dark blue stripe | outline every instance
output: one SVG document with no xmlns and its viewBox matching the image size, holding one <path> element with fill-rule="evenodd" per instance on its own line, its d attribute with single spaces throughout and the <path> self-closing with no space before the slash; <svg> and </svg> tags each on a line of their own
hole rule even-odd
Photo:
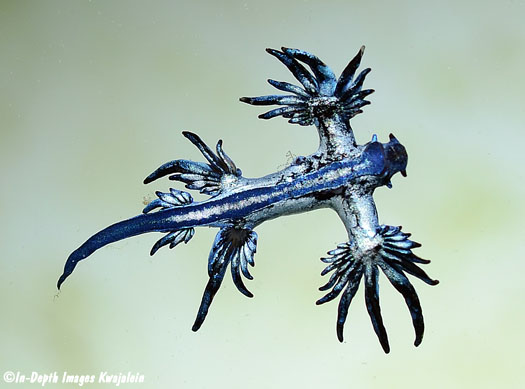
<svg viewBox="0 0 525 389">
<path fill-rule="evenodd" d="M 370 147 L 357 159 L 335 162 L 316 171 L 295 179 L 291 182 L 286 182 L 273 186 L 250 189 L 217 200 L 213 199 L 183 207 L 180 207 L 165 211 L 157 212 L 158 216 L 163 215 L 167 218 L 171 216 L 180 216 L 193 211 L 204 211 L 210 208 L 223 208 L 230 204 L 236 204 L 242 201 L 255 198 L 260 200 L 242 208 L 220 212 L 205 219 L 197 220 L 187 218 L 176 226 L 172 225 L 164 230 L 167 231 L 192 226 L 210 224 L 222 220 L 237 220 L 245 217 L 272 204 L 291 199 L 299 198 L 348 185 L 348 182 L 362 176 L 371 175 L 380 175 L 384 169 L 384 160 L 382 156 L 382 146 L 377 144 L 381 149 Z M 351 168 L 351 173 L 329 181 L 324 177 L 329 173 Z M 361 165 L 366 160 L 367 164 L 358 170 L 353 170 L 357 165 Z M 311 182 L 317 182 L 316 184 L 307 185 Z M 262 200 L 263 195 L 266 199 Z"/>
</svg>

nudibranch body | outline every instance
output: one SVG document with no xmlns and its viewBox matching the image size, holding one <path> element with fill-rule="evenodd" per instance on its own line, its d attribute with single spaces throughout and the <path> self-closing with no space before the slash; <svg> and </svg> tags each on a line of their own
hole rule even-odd
<svg viewBox="0 0 525 389">
<path fill-rule="evenodd" d="M 320 290 L 329 292 L 316 303 L 322 304 L 340 296 L 336 329 L 339 341 L 343 341 L 343 329 L 350 304 L 363 278 L 366 304 L 374 329 L 385 352 L 389 352 L 389 345 L 380 310 L 378 291 L 379 268 L 397 291 L 403 295 L 411 315 L 416 336 L 414 344 L 419 346 L 424 332 L 423 315 L 418 297 L 406 273 L 416 277 L 431 285 L 437 284 L 418 265 L 430 262 L 413 254 L 412 249 L 420 246 L 398 227 L 380 225 L 373 197 L 374 189 L 384 185 L 391 187 L 390 179 L 398 172 L 406 176 L 407 151 L 391 133 L 388 143 L 380 143 L 375 135 L 364 145 L 357 145 L 350 123 L 352 117 L 362 112 L 361 108 L 370 103 L 365 98 L 372 93 L 373 89 L 362 89 L 369 67 L 356 75 L 363 54 L 364 46 L 346 67 L 339 78 L 316 56 L 298 49 L 266 50 L 287 67 L 299 82 L 300 86 L 281 81 L 267 80 L 271 85 L 288 94 L 240 98 L 243 102 L 254 105 L 277 105 L 281 106 L 258 116 L 264 120 L 283 115 L 290 122 L 303 126 L 316 125 L 320 139 L 318 151 L 308 156 L 296 158 L 290 166 L 278 172 L 259 178 L 246 178 L 224 151 L 221 139 L 213 151 L 194 133 L 182 132 L 202 153 L 207 163 L 178 159 L 162 165 L 143 181 L 148 183 L 165 176 L 184 183 L 185 187 L 212 196 L 205 201 L 195 202 L 189 193 L 174 189 L 166 193 L 156 192 L 158 197 L 145 207 L 142 214 L 112 225 L 94 235 L 70 255 L 58 283 L 58 289 L 78 263 L 106 244 L 148 232 L 167 233 L 152 248 L 151 255 L 164 246 L 174 247 L 182 242 L 187 243 L 193 236 L 195 227 L 216 227 L 220 229 L 213 244 L 208 261 L 209 277 L 193 328 L 196 332 L 202 324 L 229 266 L 235 287 L 248 298 L 253 296 L 242 279 L 253 279 L 248 267 L 253 266 L 257 242 L 256 227 L 267 220 L 320 208 L 333 208 L 342 220 L 348 233 L 348 242 L 340 244 L 321 260 L 327 264 L 321 275 L 332 273 L 328 281 Z"/>
</svg>

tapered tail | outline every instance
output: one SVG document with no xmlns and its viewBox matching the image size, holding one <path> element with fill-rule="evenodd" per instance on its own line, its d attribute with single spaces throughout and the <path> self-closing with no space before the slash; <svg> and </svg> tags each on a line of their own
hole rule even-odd
<svg viewBox="0 0 525 389">
<path fill-rule="evenodd" d="M 109 244 L 134 236 L 150 232 L 187 231 L 194 228 L 180 227 L 175 225 L 171 226 L 167 219 L 172 213 L 168 211 L 162 211 L 149 214 L 142 214 L 134 217 L 114 224 L 102 230 L 91 237 L 69 256 L 64 267 L 64 271 L 57 283 L 57 288 L 60 289 L 61 285 L 74 270 L 78 262 L 88 257 L 97 250 Z M 187 242 L 193 234 L 187 239 L 183 239 Z"/>
<path fill-rule="evenodd" d="M 175 212 L 183 212 L 184 207 L 190 205 L 193 201 L 191 194 L 174 189 L 170 189 L 169 193 L 156 192 L 158 198 L 149 203 L 144 209 L 142 214 L 134 217 L 114 224 L 95 234 L 69 256 L 64 267 L 64 271 L 57 283 L 57 288 L 60 289 L 61 285 L 74 270 L 78 262 L 86 258 L 99 249 L 111 243 L 125 239 L 134 236 L 150 232 L 168 232 L 168 234 L 159 240 L 153 247 L 150 253 L 151 256 L 161 247 L 167 245 L 172 248 L 182 242 L 187 243 L 193 236 L 194 232 L 193 225 L 188 221 L 185 223 L 177 223 L 170 221 L 170 217 L 174 216 Z M 158 211 L 150 213 L 152 211 L 158 209 Z"/>
</svg>

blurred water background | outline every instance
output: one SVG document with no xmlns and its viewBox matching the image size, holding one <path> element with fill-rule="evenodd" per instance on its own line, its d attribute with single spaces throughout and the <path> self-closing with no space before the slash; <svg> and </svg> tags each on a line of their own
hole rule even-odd
<svg viewBox="0 0 525 389">
<path fill-rule="evenodd" d="M 516 388 L 524 386 L 524 342 L 523 178 L 525 31 L 523 1 L 401 2 L 363 1 L 20 1 L 0 1 L 0 265 L 0 372 L 89 374 L 139 372 L 146 382 L 125 387 L 164 388 L 285 388 L 289 387 L 388 388 Z M 376 197 L 381 223 L 402 226 L 424 245 L 417 253 L 433 262 L 424 269 L 442 284 L 433 288 L 414 279 L 423 306 L 427 327 L 422 345 L 415 349 L 409 314 L 400 295 L 381 278 L 381 304 L 393 352 L 384 355 L 369 322 L 361 289 L 351 308 L 342 345 L 335 339 L 336 302 L 316 308 L 323 265 L 318 259 L 347 237 L 335 213 L 328 210 L 279 219 L 260 226 L 254 280 L 247 285 L 256 297 L 249 300 L 237 292 L 227 277 L 200 332 L 190 330 L 207 280 L 207 256 L 216 231 L 199 229 L 190 244 L 172 251 L 163 248 L 151 259 L 148 249 L 161 235 L 152 234 L 112 244 L 80 265 L 58 295 L 54 286 L 69 253 L 95 232 L 112 223 L 137 214 L 157 190 L 166 190 L 171 184 L 166 179 L 144 187 L 141 180 L 160 164 L 175 158 L 202 159 L 198 152 L 180 133 L 184 130 L 196 132 L 210 144 L 223 138 L 225 149 L 247 176 L 263 176 L 287 165 L 293 155 L 307 155 L 317 148 L 316 129 L 289 125 L 284 119 L 257 120 L 263 110 L 238 103 L 238 97 L 273 93 L 265 79 L 293 81 L 290 73 L 263 48 L 296 47 L 315 53 L 338 74 L 364 43 L 367 47 L 362 65 L 373 67 L 365 85 L 376 90 L 363 114 L 351 120 L 358 142 L 365 143 L 375 132 L 384 143 L 391 131 L 409 149 L 408 178 L 395 177 L 392 190 L 380 188 Z M 85 387 L 110 387 L 96 382 Z"/>
</svg>

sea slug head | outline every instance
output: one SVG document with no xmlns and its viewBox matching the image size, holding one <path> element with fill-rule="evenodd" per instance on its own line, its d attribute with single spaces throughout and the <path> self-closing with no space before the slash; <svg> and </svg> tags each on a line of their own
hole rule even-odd
<svg viewBox="0 0 525 389">
<path fill-rule="evenodd" d="M 399 172 L 406 177 L 406 169 L 407 165 L 408 157 L 405 147 L 401 144 L 393 134 L 389 134 L 390 141 L 384 145 L 385 156 L 386 162 L 386 170 L 385 175 L 390 179 L 395 173 Z"/>
<path fill-rule="evenodd" d="M 389 143 L 381 143 L 377 141 L 377 135 L 373 136 L 371 141 L 365 145 L 361 158 L 365 161 L 365 168 L 361 173 L 363 177 L 367 177 L 365 181 L 369 187 L 376 188 L 384 185 L 391 187 L 391 179 L 395 174 L 399 172 L 406 177 L 406 169 L 408 156 L 405 148 L 391 133 Z"/>
</svg>

